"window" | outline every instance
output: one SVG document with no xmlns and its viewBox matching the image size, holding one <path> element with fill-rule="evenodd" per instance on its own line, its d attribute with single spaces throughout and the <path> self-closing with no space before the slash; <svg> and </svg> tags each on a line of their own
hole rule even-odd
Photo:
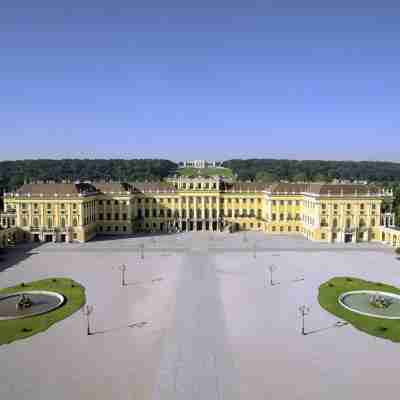
<svg viewBox="0 0 400 400">
<path fill-rule="evenodd" d="M 334 210 L 337 210 L 338 208 L 338 204 L 334 204 Z"/>
<path fill-rule="evenodd" d="M 322 206 L 322 210 L 326 210 L 326 204 L 324 203 L 320 206 Z"/>
<path fill-rule="evenodd" d="M 347 209 L 350 210 L 351 209 L 351 205 L 349 202 L 347 205 Z"/>
<path fill-rule="evenodd" d="M 276 227 L 274 225 L 272 228 L 273 233 L 274 232 L 276 231 Z"/>
<path fill-rule="evenodd" d="M 103 200 L 99 200 L 99 205 L 103 205 Z"/>
<path fill-rule="evenodd" d="M 127 231 L 127 227 L 125 226 L 123 226 L 123 231 L 126 232 Z"/>
<path fill-rule="evenodd" d="M 119 226 L 115 226 L 115 230 L 116 232 L 119 231 Z"/>
<path fill-rule="evenodd" d="M 291 226 L 288 226 L 288 232 L 291 232 L 292 228 L 291 230 Z"/>
<path fill-rule="evenodd" d="M 284 200 L 280 200 L 280 205 L 284 205 Z"/>
<path fill-rule="evenodd" d="M 284 231 L 284 227 L 282 226 L 280 226 L 280 232 L 283 232 Z"/>
<path fill-rule="evenodd" d="M 272 200 L 272 205 L 275 206 L 276 206 L 276 200 Z"/>
<path fill-rule="evenodd" d="M 287 202 L 290 207 L 292 204 L 292 200 L 288 200 L 288 202 Z"/>
<path fill-rule="evenodd" d="M 360 205 L 360 209 L 363 210 L 364 210 L 364 205 L 362 202 Z"/>
<path fill-rule="evenodd" d="M 372 218 L 371 221 L 371 226 L 374 227 L 375 227 L 376 221 L 375 223 L 375 218 Z"/>
<path fill-rule="evenodd" d="M 300 205 L 300 201 L 298 200 L 296 200 L 296 206 L 299 206 Z"/>
<path fill-rule="evenodd" d="M 324 240 L 326 236 L 325 233 L 322 233 L 321 235 L 321 239 Z"/>
<path fill-rule="evenodd" d="M 372 204 L 372 209 L 375 210 L 376 208 L 376 204 Z"/>
<path fill-rule="evenodd" d="M 73 206 L 73 210 L 76 210 L 77 206 L 74 202 Z"/>
<path fill-rule="evenodd" d="M 109 213 L 107 213 L 107 220 L 111 220 L 111 214 Z"/>
<path fill-rule="evenodd" d="M 73 233 L 73 239 L 77 239 L 78 237 L 77 233 Z"/>
<path fill-rule="evenodd" d="M 99 220 L 103 220 L 104 218 L 104 216 L 101 212 L 99 215 Z"/>
<path fill-rule="evenodd" d="M 284 220 L 284 215 L 282 212 L 279 217 L 279 220 L 282 221 Z"/>
<path fill-rule="evenodd" d="M 99 231 L 102 232 L 103 232 L 103 226 L 99 226 Z"/>
<path fill-rule="evenodd" d="M 77 218 L 74 218 L 73 221 L 73 225 L 75 228 L 78 224 Z"/>
<path fill-rule="evenodd" d="M 274 212 L 271 217 L 272 221 L 276 221 L 276 215 Z"/>
<path fill-rule="evenodd" d="M 115 220 L 119 220 L 119 213 L 115 213 Z"/>
<path fill-rule="evenodd" d="M 296 226 L 296 232 L 299 232 L 299 226 Z"/>
</svg>

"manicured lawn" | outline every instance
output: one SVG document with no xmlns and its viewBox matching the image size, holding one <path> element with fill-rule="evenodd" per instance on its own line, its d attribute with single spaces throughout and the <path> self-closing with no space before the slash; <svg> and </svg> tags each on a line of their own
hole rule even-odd
<svg viewBox="0 0 400 400">
<path fill-rule="evenodd" d="M 0 345 L 10 343 L 16 340 L 23 339 L 29 337 L 46 330 L 55 323 L 66 318 L 78 310 L 84 305 L 86 300 L 84 287 L 71 279 L 63 278 L 51 278 L 49 279 L 25 283 L 24 286 L 20 285 L 0 290 L 0 296 L 25 290 L 45 290 L 57 292 L 65 296 L 66 300 L 63 305 L 59 308 L 46 314 L 15 320 L 8 320 L 0 321 Z"/>
<path fill-rule="evenodd" d="M 206 168 L 202 169 L 192 168 L 180 168 L 177 170 L 177 174 L 183 176 L 214 176 L 216 175 L 226 177 L 232 177 L 233 175 L 232 170 L 228 168 L 221 168 L 215 167 L 217 168 Z"/>
<path fill-rule="evenodd" d="M 368 334 L 390 340 L 394 342 L 400 342 L 400 320 L 388 320 L 360 315 L 347 310 L 338 303 L 338 298 L 342 293 L 355 290 L 372 290 L 383 291 L 400 294 L 400 289 L 392 286 L 377 282 L 372 282 L 350 277 L 336 277 L 322 284 L 319 288 L 318 300 L 321 306 L 326 310 L 340 318 L 348 322 L 356 328 Z"/>
</svg>

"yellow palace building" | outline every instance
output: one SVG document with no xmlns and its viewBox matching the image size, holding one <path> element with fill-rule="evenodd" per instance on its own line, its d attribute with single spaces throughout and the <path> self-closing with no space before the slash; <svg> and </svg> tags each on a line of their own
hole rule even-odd
<svg viewBox="0 0 400 400">
<path fill-rule="evenodd" d="M 303 235 L 309 240 L 325 242 L 358 242 L 381 241 L 400 247 L 400 231 L 394 227 L 394 214 L 382 213 L 382 201 L 393 197 L 393 193 L 374 185 L 358 184 L 275 183 L 271 184 L 235 182 L 218 177 L 177 177 L 164 182 L 137 183 L 121 182 L 115 183 L 93 182 L 58 183 L 37 183 L 25 184 L 15 192 L 4 194 L 4 210 L 0 215 L 0 236 L 6 231 L 26 240 L 38 241 L 85 242 L 99 234 L 108 235 L 126 235 L 141 232 L 214 231 L 259 231 L 279 235 Z"/>
</svg>

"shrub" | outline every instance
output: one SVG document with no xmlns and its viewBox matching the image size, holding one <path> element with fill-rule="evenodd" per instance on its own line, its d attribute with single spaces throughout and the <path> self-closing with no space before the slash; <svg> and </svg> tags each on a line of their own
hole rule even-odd
<svg viewBox="0 0 400 400">
<path fill-rule="evenodd" d="M 21 287 L 25 287 L 25 283 L 21 283 Z"/>
<path fill-rule="evenodd" d="M 332 283 L 329 283 L 328 285 L 329 287 L 333 287 L 336 286 Z"/>
<path fill-rule="evenodd" d="M 389 329 L 387 327 L 383 326 L 379 326 L 378 329 L 380 332 L 385 332 Z"/>
<path fill-rule="evenodd" d="M 32 330 L 32 329 L 24 327 L 23 329 L 22 327 L 22 332 L 31 332 Z"/>
<path fill-rule="evenodd" d="M 52 283 L 53 281 L 54 283 L 58 281 L 56 279 L 52 279 Z"/>
<path fill-rule="evenodd" d="M 346 281 L 351 282 L 352 282 L 352 279 L 350 278 L 346 278 Z"/>
</svg>

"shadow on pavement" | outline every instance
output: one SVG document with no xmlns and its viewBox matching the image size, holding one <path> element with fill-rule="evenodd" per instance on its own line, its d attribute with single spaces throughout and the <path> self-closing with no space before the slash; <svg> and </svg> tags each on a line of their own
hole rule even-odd
<svg viewBox="0 0 400 400">
<path fill-rule="evenodd" d="M 349 325 L 349 323 L 344 321 L 337 321 L 337 322 L 330 326 L 323 328 L 312 330 L 307 332 L 306 331 L 304 335 L 308 335 L 318 333 L 334 328 L 338 328 Z"/>
<path fill-rule="evenodd" d="M 31 242 L 27 243 L 23 243 L 19 244 L 14 247 L 10 248 L 6 248 L 0 255 L 0 272 L 12 267 L 23 261 L 28 258 L 36 254 L 34 250 L 42 245 L 42 243 L 36 243 Z"/>
</svg>

